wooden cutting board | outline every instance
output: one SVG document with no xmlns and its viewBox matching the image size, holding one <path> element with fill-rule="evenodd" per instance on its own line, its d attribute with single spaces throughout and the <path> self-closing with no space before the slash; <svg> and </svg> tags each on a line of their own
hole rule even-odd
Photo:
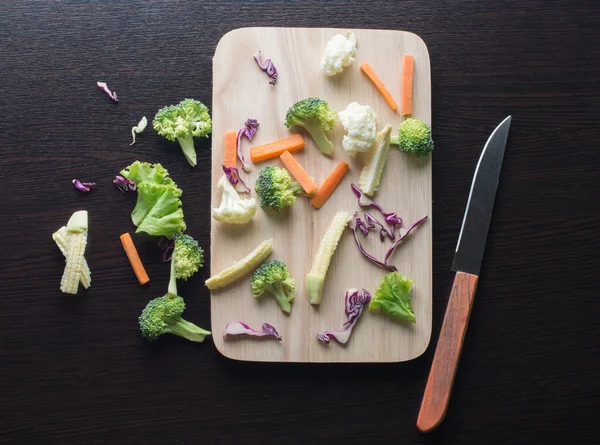
<svg viewBox="0 0 600 445">
<path fill-rule="evenodd" d="M 284 315 L 272 297 L 253 298 L 249 276 L 211 295 L 212 332 L 216 347 L 223 355 L 232 359 L 271 362 L 396 362 L 414 359 L 424 352 L 430 340 L 432 295 L 432 219 L 412 233 L 396 251 L 392 261 L 401 273 L 414 280 L 411 296 L 417 322 L 413 324 L 393 321 L 386 317 L 365 311 L 346 346 L 333 343 L 326 345 L 316 340 L 316 334 L 331 329 L 340 329 L 345 321 L 344 306 L 345 291 L 350 288 L 364 288 L 372 293 L 386 271 L 370 263 L 359 253 L 350 230 L 344 234 L 330 265 L 321 306 L 310 306 L 305 291 L 305 278 L 321 239 L 337 211 L 359 211 L 358 205 L 349 185 L 357 182 L 361 167 L 360 162 L 351 159 L 342 149 L 343 129 L 339 121 L 331 136 L 336 152 L 332 160 L 323 156 L 305 132 L 284 127 L 285 112 L 294 102 L 312 96 L 326 99 L 333 110 L 341 111 L 351 102 L 372 106 L 378 117 L 378 130 L 389 122 L 395 128 L 404 120 L 399 111 L 392 112 L 382 97 L 359 69 L 361 62 L 368 61 L 400 104 L 402 57 L 406 52 L 415 56 L 413 116 L 431 124 L 430 62 L 426 44 L 417 36 L 409 32 L 353 29 L 358 41 L 357 61 L 340 75 L 329 79 L 320 72 L 320 60 L 327 41 L 334 35 L 349 29 L 299 28 L 244 28 L 229 32 L 219 41 L 213 61 L 213 97 L 212 206 L 217 208 L 221 199 L 217 183 L 222 174 L 223 136 L 227 131 L 237 131 L 248 117 L 258 119 L 260 126 L 253 141 L 242 140 L 243 150 L 247 156 L 250 147 L 283 138 L 297 131 L 304 136 L 306 148 L 294 155 L 319 185 L 341 159 L 347 161 L 351 169 L 324 207 L 318 210 L 311 207 L 307 199 L 299 198 L 291 208 L 278 214 L 265 214 L 260 208 L 250 225 L 236 227 L 212 220 L 211 247 L 211 275 L 219 272 L 247 254 L 265 239 L 274 238 L 274 250 L 270 258 L 285 261 L 296 281 L 296 296 L 290 315 Z M 392 148 L 376 199 L 387 211 L 396 211 L 407 225 L 432 212 L 431 160 L 412 158 Z M 274 325 L 284 339 L 280 342 L 256 339 L 222 340 L 224 326 L 231 321 L 242 321 L 258 329 L 264 321 Z M 272 58 L 280 76 L 275 86 L 270 85 L 268 76 L 260 70 L 252 58 L 259 48 L 265 58 Z M 365 243 L 372 253 L 382 258 L 388 245 L 380 242 L 378 235 L 373 233 Z M 268 164 L 283 166 L 279 158 L 256 166 L 253 172 L 244 176 L 252 189 L 261 168 Z"/>
</svg>

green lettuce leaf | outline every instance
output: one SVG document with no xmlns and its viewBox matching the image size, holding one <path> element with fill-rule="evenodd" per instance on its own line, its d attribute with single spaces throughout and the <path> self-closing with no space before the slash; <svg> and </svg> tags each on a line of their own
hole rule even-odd
<svg viewBox="0 0 600 445">
<path fill-rule="evenodd" d="M 381 282 L 375 291 L 375 295 L 371 300 L 369 307 L 369 311 L 381 309 L 391 317 L 415 323 L 416 319 L 410 301 L 409 292 L 414 281 L 396 272 L 387 274 L 383 277 Z"/>
<path fill-rule="evenodd" d="M 170 178 L 167 169 L 163 167 L 160 163 L 152 164 L 145 162 L 135 161 L 135 162 L 121 171 L 120 174 L 127 179 L 134 181 L 138 185 L 144 182 L 152 182 L 158 184 L 163 184 L 172 187 L 181 194 L 181 190 L 177 186 L 174 181 Z"/>
<path fill-rule="evenodd" d="M 182 205 L 179 198 L 181 191 L 168 185 L 146 181 L 140 183 L 137 188 L 138 195 L 136 205 L 131 215 L 133 223 L 138 227 L 136 232 L 144 232 L 154 236 L 166 236 L 170 238 L 185 231 L 186 227 L 183 217 Z"/>
</svg>

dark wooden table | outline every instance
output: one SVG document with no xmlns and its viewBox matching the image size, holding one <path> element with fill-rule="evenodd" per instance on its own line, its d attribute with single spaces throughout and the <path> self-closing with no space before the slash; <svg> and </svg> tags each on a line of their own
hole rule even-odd
<svg viewBox="0 0 600 445">
<path fill-rule="evenodd" d="M 580 444 L 599 443 L 600 365 L 598 322 L 600 314 L 598 182 L 600 159 L 600 3 L 596 0 L 558 1 L 545 0 L 394 1 L 139 1 L 121 2 L 72 0 L 0 2 L 0 273 L 2 301 L 0 313 L 0 441 L 16 443 L 203 443 L 307 443 Z M 136 196 L 118 194 L 110 180 L 123 167 L 137 158 L 164 163 L 182 188 L 189 232 L 209 248 L 209 173 L 210 141 L 198 141 L 199 167 L 189 168 L 178 148 L 149 131 L 131 148 L 129 130 L 143 114 L 151 118 L 158 108 L 189 96 L 211 104 L 211 59 L 219 38 L 232 28 L 257 25 L 362 27 L 408 30 L 419 34 L 429 46 L 432 70 L 434 138 L 434 326 L 431 346 L 421 358 L 405 364 L 349 366 L 267 365 L 232 362 L 220 356 L 210 340 L 200 346 L 172 337 L 150 344 L 140 337 L 136 318 L 148 300 L 163 293 L 169 275 L 152 242 L 137 242 L 152 280 L 145 288 L 137 285 L 119 243 L 118 234 L 132 230 L 129 214 Z M 438 431 L 423 437 L 414 424 L 453 277 L 450 265 L 476 160 L 490 131 L 509 113 L 513 121 L 476 301 L 447 418 Z M 72 298 L 58 292 L 64 261 L 49 236 L 79 208 L 89 209 L 91 230 L 87 256 L 93 272 L 93 288 Z M 209 327 L 209 295 L 203 285 L 208 270 L 180 287 L 188 302 L 187 318 Z M 71 186 L 72 177 L 98 181 L 98 188 L 86 196 Z M 116 89 L 122 102 L 115 105 L 95 87 L 97 79 Z"/>
</svg>

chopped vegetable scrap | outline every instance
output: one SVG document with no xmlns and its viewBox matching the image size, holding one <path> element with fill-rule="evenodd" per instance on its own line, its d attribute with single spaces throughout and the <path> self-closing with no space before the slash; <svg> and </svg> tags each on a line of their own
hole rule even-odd
<svg viewBox="0 0 600 445">
<path fill-rule="evenodd" d="M 167 262 L 171 261 L 173 249 L 175 244 L 173 239 L 170 239 L 165 236 L 161 236 L 158 240 L 157 244 L 162 253 L 161 257 L 163 262 Z"/>
<path fill-rule="evenodd" d="M 194 137 L 208 137 L 212 131 L 212 122 L 208 109 L 202 102 L 191 99 L 185 99 L 178 104 L 165 107 L 158 111 L 153 121 L 153 126 L 159 135 L 164 137 L 170 141 L 178 141 L 185 156 L 191 166 L 195 166 L 197 162 L 197 157 L 194 145 Z"/>
<path fill-rule="evenodd" d="M 237 168 L 233 167 L 229 168 L 224 165 L 222 167 L 225 174 L 230 183 L 238 192 L 243 193 L 250 194 L 251 190 L 245 183 L 241 177 Z"/>
<path fill-rule="evenodd" d="M 414 58 L 412 55 L 406 54 L 403 59 L 402 86 L 401 105 L 402 109 L 402 113 L 404 116 L 408 116 L 412 115 L 413 95 L 413 84 L 414 62 Z"/>
<path fill-rule="evenodd" d="M 140 285 L 143 285 L 150 281 L 149 279 L 134 243 L 129 233 L 125 233 L 120 236 L 121 242 L 127 256 Z"/>
<path fill-rule="evenodd" d="M 266 166 L 260 172 L 255 185 L 255 190 L 259 197 L 261 207 L 264 211 L 273 210 L 277 212 L 292 205 L 296 200 L 296 194 L 302 193 L 303 189 L 299 182 L 292 181 L 288 172 L 282 168 L 271 166 Z"/>
<path fill-rule="evenodd" d="M 384 276 L 381 282 L 375 291 L 375 295 L 371 300 L 369 306 L 369 311 L 375 311 L 380 309 L 388 315 L 394 318 L 414 323 L 416 320 L 410 300 L 409 292 L 412 286 L 413 281 L 397 272 L 393 272 Z"/>
<path fill-rule="evenodd" d="M 362 106 L 356 102 L 352 102 L 342 111 L 337 114 L 347 134 L 343 137 L 342 146 L 344 150 L 349 153 L 351 157 L 356 157 L 356 153 L 361 153 L 368 152 L 375 140 L 377 134 L 376 123 L 377 116 L 369 106 Z"/>
<path fill-rule="evenodd" d="M 197 272 L 203 265 L 204 258 L 202 249 L 194 238 L 186 234 L 174 236 L 174 248 L 171 255 L 171 260 L 170 279 L 167 291 L 171 294 L 177 295 L 177 279 L 186 281 Z"/>
<path fill-rule="evenodd" d="M 205 284 L 210 290 L 214 290 L 222 288 L 230 284 L 255 270 L 260 264 L 262 264 L 271 253 L 273 249 L 273 239 L 268 239 L 259 244 L 256 248 L 242 259 L 238 261 L 229 267 L 206 280 Z"/>
<path fill-rule="evenodd" d="M 358 204 L 363 210 L 366 209 L 373 208 L 380 212 L 384 218 L 386 223 L 390 226 L 391 237 L 390 238 L 391 240 L 395 240 L 395 236 L 394 234 L 396 226 L 400 227 L 402 223 L 402 218 L 398 217 L 396 213 L 392 212 L 391 213 L 387 212 L 378 204 L 362 192 L 359 189 L 355 184 L 351 184 L 352 191 L 358 199 Z M 368 233 L 364 233 L 365 236 Z"/>
<path fill-rule="evenodd" d="M 310 271 L 306 276 L 306 291 L 311 304 L 320 304 L 321 302 L 325 279 L 330 262 L 348 222 L 353 218 L 349 212 L 338 212 L 335 216 L 329 228 L 322 239 L 319 246 Z"/>
<path fill-rule="evenodd" d="M 134 181 L 127 179 L 122 176 L 118 175 L 116 175 L 114 181 L 113 179 L 113 184 L 123 193 L 130 191 L 135 191 L 136 189 L 136 184 Z"/>
<path fill-rule="evenodd" d="M 352 230 L 356 244 L 360 251 L 364 256 L 375 264 L 390 271 L 395 271 L 398 269 L 393 265 L 389 264 L 389 260 L 397 247 L 408 235 L 412 230 L 420 225 L 428 219 L 427 216 L 417 221 L 407 228 L 399 228 L 398 239 L 395 238 L 394 229 L 398 224 L 390 225 L 391 229 L 387 230 L 378 220 L 368 213 L 365 213 L 366 224 L 359 216 L 357 212 L 347 226 Z M 378 227 L 380 231 L 380 239 L 383 243 L 386 237 L 395 242 L 388 248 L 383 261 L 368 253 L 360 241 L 359 232 L 366 237 L 370 231 Z M 399 218 L 401 225 L 401 219 Z"/>
<path fill-rule="evenodd" d="M 229 168 L 235 168 L 237 164 L 237 132 L 232 131 L 230 132 L 226 132 L 224 138 L 224 145 L 223 166 Z"/>
<path fill-rule="evenodd" d="M 89 192 L 92 189 L 96 187 L 96 183 L 94 182 L 82 182 L 77 179 L 73 179 L 72 182 L 77 189 L 85 193 Z"/>
<path fill-rule="evenodd" d="M 360 291 L 355 288 L 348 290 L 345 295 L 345 313 L 348 318 L 344 325 L 343 329 L 331 331 L 326 331 L 322 334 L 316 334 L 317 339 L 329 345 L 331 338 L 340 344 L 345 344 L 348 342 L 353 329 L 361 315 L 365 306 L 367 306 L 371 300 L 371 295 L 365 290 Z"/>
<path fill-rule="evenodd" d="M 146 162 L 136 161 L 120 172 L 124 178 L 135 182 L 138 195 L 136 205 L 131 215 L 132 221 L 137 228 L 136 232 L 144 232 L 154 236 L 166 236 L 170 238 L 185 231 L 186 227 L 183 217 L 182 205 L 180 199 L 182 192 L 170 177 L 168 171 L 160 164 L 150 164 Z"/>
<path fill-rule="evenodd" d="M 260 125 L 256 119 L 247 119 L 243 126 L 237 133 L 237 142 L 236 140 L 237 156 L 242 164 L 242 169 L 247 173 L 252 170 L 252 166 L 246 162 L 241 149 L 241 142 L 243 135 L 251 142 L 256 133 L 259 126 Z"/>
<path fill-rule="evenodd" d="M 262 264 L 253 274 L 251 281 L 252 292 L 254 297 L 259 297 L 266 292 L 272 295 L 284 313 L 290 313 L 291 309 L 291 304 L 295 297 L 295 281 L 290 274 L 285 263 L 278 260 L 272 260 Z"/>
<path fill-rule="evenodd" d="M 416 119 L 408 118 L 398 126 L 398 136 L 392 136 L 390 142 L 393 145 L 397 145 L 399 150 L 416 156 L 426 156 L 432 152 L 434 148 L 434 143 L 431 134 L 431 127 L 423 121 Z"/>
<path fill-rule="evenodd" d="M 226 174 L 221 177 L 218 183 L 218 188 L 223 189 L 220 207 L 211 209 L 212 218 L 220 222 L 232 224 L 246 224 L 253 218 L 256 213 L 256 198 L 244 199 L 240 197 Z"/>
<path fill-rule="evenodd" d="M 66 259 L 68 255 L 69 243 L 69 234 L 65 225 L 52 235 L 52 236 L 56 244 Z M 88 265 L 84 257 L 82 264 L 80 282 L 85 289 L 88 289 L 91 285 L 91 272 Z"/>
<path fill-rule="evenodd" d="M 302 187 L 307 195 L 313 195 L 318 188 L 312 177 L 310 176 L 302 166 L 293 156 L 290 152 L 286 151 L 279 156 L 285 166 Z"/>
<path fill-rule="evenodd" d="M 345 175 L 349 170 L 349 166 L 345 161 L 340 161 L 336 167 L 329 175 L 321 185 L 313 196 L 310 202 L 313 207 L 320 209 L 331 196 Z"/>
<path fill-rule="evenodd" d="M 107 83 L 103 82 L 97 82 L 97 87 L 105 92 L 113 102 L 118 103 L 119 101 L 118 97 L 117 96 L 116 91 L 112 91 L 108 88 Z"/>
<path fill-rule="evenodd" d="M 342 72 L 344 68 L 350 66 L 355 60 L 357 40 L 353 32 L 346 32 L 345 35 L 339 34 L 333 36 L 326 45 L 321 62 L 321 69 L 326 76 L 333 76 Z"/>
<path fill-rule="evenodd" d="M 261 60 L 261 52 L 260 50 L 254 55 L 254 59 L 258 65 L 261 70 L 267 74 L 270 78 L 269 84 L 275 85 L 278 78 L 278 73 L 276 68 L 271 60 L 272 59 L 266 59 L 263 63 Z"/>
<path fill-rule="evenodd" d="M 286 151 L 294 152 L 304 148 L 304 140 L 300 135 L 296 134 L 286 138 L 259 146 L 251 147 L 250 154 L 252 162 L 256 164 L 279 156 Z"/>
<path fill-rule="evenodd" d="M 386 125 L 378 134 L 368 154 L 359 178 L 358 185 L 362 192 L 369 196 L 373 196 L 377 190 L 387 161 L 390 148 L 391 125 Z"/>
<path fill-rule="evenodd" d="M 259 337 L 266 338 L 271 337 L 281 341 L 282 338 L 274 327 L 266 322 L 261 325 L 261 331 L 255 330 L 245 323 L 241 322 L 229 322 L 225 328 L 223 338 L 228 339 L 239 336 Z"/>
<path fill-rule="evenodd" d="M 286 113 L 285 122 L 286 127 L 290 128 L 294 126 L 298 126 L 303 128 L 310 134 L 320 151 L 327 156 L 332 156 L 334 153 L 334 148 L 332 143 L 327 137 L 326 133 L 335 128 L 336 117 L 336 113 L 330 110 L 328 103 L 324 100 L 312 97 L 297 102 L 290 107 Z"/>
<path fill-rule="evenodd" d="M 133 140 L 131 144 L 129 145 L 133 145 L 136 141 L 136 133 L 138 134 L 143 132 L 147 126 L 147 119 L 144 115 L 138 124 L 137 125 L 137 126 L 132 127 L 131 132 Z"/>
<path fill-rule="evenodd" d="M 198 342 L 203 342 L 207 335 L 211 335 L 211 333 L 182 318 L 182 314 L 186 306 L 184 300 L 179 296 L 169 293 L 161 297 L 152 300 L 147 304 L 139 318 L 140 329 L 143 337 L 150 341 L 154 341 L 160 336 L 167 333 L 176 335 L 191 341 Z"/>
<path fill-rule="evenodd" d="M 53 234 L 53 238 L 57 243 L 65 255 L 66 263 L 61 282 L 60 289 L 63 293 L 72 294 L 76 294 L 80 283 L 84 275 L 89 275 L 89 268 L 87 274 L 84 270 L 88 268 L 84 256 L 87 244 L 88 228 L 88 212 L 84 210 L 73 213 L 66 226 L 66 233 L 62 228 Z M 90 280 L 86 277 L 85 279 L 90 285 Z"/>
<path fill-rule="evenodd" d="M 365 62 L 359 66 L 363 72 L 369 79 L 374 85 L 384 98 L 390 107 L 393 112 L 397 109 L 397 105 L 391 94 L 388 90 L 385 85 L 377 75 L 373 69 L 368 62 Z"/>
</svg>

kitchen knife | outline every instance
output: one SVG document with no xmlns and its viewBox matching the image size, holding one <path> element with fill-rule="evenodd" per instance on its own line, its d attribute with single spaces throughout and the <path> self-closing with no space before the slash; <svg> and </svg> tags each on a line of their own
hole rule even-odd
<svg viewBox="0 0 600 445">
<path fill-rule="evenodd" d="M 498 183 L 512 116 L 508 116 L 492 133 L 484 147 L 476 167 L 451 270 L 456 272 L 440 334 L 417 421 L 417 428 L 422 432 L 427 432 L 436 428 L 442 421 L 446 413 L 471 310 L 477 285 Z"/>
</svg>

